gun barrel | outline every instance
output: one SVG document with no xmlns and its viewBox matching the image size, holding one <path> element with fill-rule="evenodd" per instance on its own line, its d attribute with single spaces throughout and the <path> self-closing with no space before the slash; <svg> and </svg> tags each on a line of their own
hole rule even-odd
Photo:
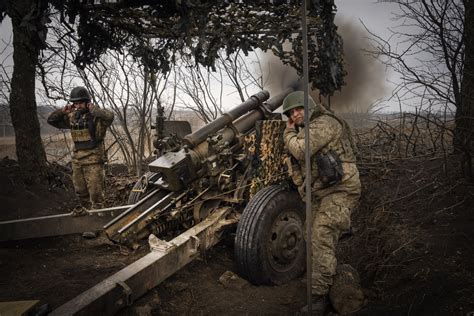
<svg viewBox="0 0 474 316">
<path fill-rule="evenodd" d="M 294 89 L 287 89 L 285 92 L 278 95 L 265 102 L 269 96 L 268 91 L 263 91 L 253 96 L 248 100 L 225 114 L 218 119 L 205 126 L 194 133 L 186 136 L 185 140 L 191 148 L 184 148 L 175 152 L 167 152 L 156 160 L 149 164 L 149 171 L 163 174 L 163 176 L 159 182 L 154 183 L 169 191 L 177 191 L 183 189 L 183 182 L 188 183 L 198 177 L 198 171 L 201 170 L 201 165 L 209 156 L 209 142 L 205 141 L 212 133 L 219 131 L 221 137 L 219 141 L 225 143 L 232 145 L 239 140 L 240 135 L 248 133 L 255 127 L 255 123 L 259 120 L 265 119 L 265 116 L 277 109 L 282 104 L 283 100 Z"/>
<path fill-rule="evenodd" d="M 238 132 L 245 134 L 250 130 L 255 127 L 255 123 L 259 120 L 264 119 L 264 113 L 260 109 L 256 109 L 236 120 L 233 124 Z M 288 94 L 294 91 L 294 88 L 289 88 L 282 93 L 276 96 L 271 98 L 264 103 L 265 108 L 270 112 L 274 111 L 281 106 L 284 99 Z"/>
<path fill-rule="evenodd" d="M 252 96 L 247 100 L 224 114 L 215 120 L 206 125 L 195 132 L 186 136 L 184 140 L 189 146 L 194 147 L 203 142 L 209 135 L 218 131 L 234 121 L 235 120 L 250 111 L 255 109 L 266 100 L 269 98 L 269 91 L 264 90 Z"/>
<path fill-rule="evenodd" d="M 257 108 L 240 117 L 232 123 L 233 127 L 226 127 L 220 132 L 223 136 L 223 141 L 232 142 L 238 134 L 245 134 L 254 128 L 257 121 L 264 118 L 264 114 L 261 108 L 257 107 Z M 264 103 L 267 110 L 271 112 L 275 111 L 279 107 L 280 107 L 285 97 L 295 89 L 289 88 L 282 93 L 271 98 Z M 208 153 L 208 145 L 206 142 L 202 142 L 191 150 L 192 159 L 196 166 L 199 165 L 200 161 L 206 157 Z"/>
</svg>

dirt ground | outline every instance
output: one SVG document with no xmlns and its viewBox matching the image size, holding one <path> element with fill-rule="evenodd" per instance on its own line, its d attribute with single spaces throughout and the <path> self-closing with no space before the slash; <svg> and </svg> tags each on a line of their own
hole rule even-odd
<svg viewBox="0 0 474 316">
<path fill-rule="evenodd" d="M 341 242 L 338 251 L 339 262 L 350 264 L 359 271 L 367 300 L 366 305 L 356 315 L 474 315 L 474 186 L 459 178 L 455 171 L 456 167 L 440 158 L 430 157 L 359 164 L 363 186 L 361 205 L 352 217 L 354 236 Z M 104 236 L 89 241 L 77 235 L 0 243 L 0 301 L 39 299 L 54 309 L 145 254 L 147 250 L 145 246 L 131 252 L 112 244 Z M 229 235 L 216 247 L 168 279 L 120 315 L 151 315 L 196 314 L 200 315 L 267 314 L 285 315 L 296 314 L 306 302 L 306 288 L 303 276 L 283 286 L 260 286 L 246 285 L 241 288 L 223 287 L 218 278 L 226 271 L 236 271 L 233 259 L 233 236 Z M 72 188 L 68 168 L 57 165 L 53 166 L 49 185 L 25 188 L 17 181 L 18 167 L 14 160 L 5 159 L 0 162 L 0 220 L 67 212 L 74 205 Z M 134 180 L 115 169 L 107 178 L 109 205 L 120 205 L 124 202 Z"/>
</svg>

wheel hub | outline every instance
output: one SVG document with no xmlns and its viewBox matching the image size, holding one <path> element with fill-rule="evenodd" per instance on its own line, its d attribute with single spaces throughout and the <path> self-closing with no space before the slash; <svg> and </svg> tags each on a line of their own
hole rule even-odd
<svg viewBox="0 0 474 316">
<path fill-rule="evenodd" d="M 288 266 L 291 265 L 299 253 L 302 242 L 302 238 L 303 234 L 301 221 L 297 215 L 292 212 L 285 212 L 276 219 L 272 227 L 270 242 L 271 261 L 273 266 L 279 270 Z"/>
</svg>

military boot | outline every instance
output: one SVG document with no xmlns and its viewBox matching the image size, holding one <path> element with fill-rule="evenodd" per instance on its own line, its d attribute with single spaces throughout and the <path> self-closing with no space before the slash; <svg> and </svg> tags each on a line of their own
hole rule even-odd
<svg viewBox="0 0 474 316">
<path fill-rule="evenodd" d="M 329 300 L 328 295 L 312 295 L 312 302 L 311 315 L 318 316 L 322 316 L 324 315 L 326 310 L 329 305 Z M 301 309 L 301 313 L 307 314 L 308 312 L 308 304 Z"/>
<path fill-rule="evenodd" d="M 88 212 L 87 208 L 81 205 L 75 206 L 72 212 L 72 215 L 73 217 L 84 216 L 88 214 Z"/>
</svg>

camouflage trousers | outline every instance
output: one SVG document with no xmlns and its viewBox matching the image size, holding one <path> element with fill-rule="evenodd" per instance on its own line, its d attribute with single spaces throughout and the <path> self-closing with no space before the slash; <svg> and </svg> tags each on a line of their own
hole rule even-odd
<svg viewBox="0 0 474 316">
<path fill-rule="evenodd" d="M 316 197 L 312 202 L 313 225 L 312 226 L 312 294 L 323 295 L 328 293 L 333 281 L 333 278 L 336 273 L 337 260 L 336 257 L 336 248 L 341 233 L 350 229 L 351 222 L 350 218 L 352 210 L 357 206 L 360 194 L 344 192 L 337 192 L 321 197 Z"/>
<path fill-rule="evenodd" d="M 73 176 L 72 178 L 75 191 L 81 205 L 87 209 L 98 209 L 103 208 L 104 196 L 105 176 L 103 164 L 99 163 L 89 164 L 83 165 L 73 162 L 72 166 L 73 170 Z"/>
</svg>

